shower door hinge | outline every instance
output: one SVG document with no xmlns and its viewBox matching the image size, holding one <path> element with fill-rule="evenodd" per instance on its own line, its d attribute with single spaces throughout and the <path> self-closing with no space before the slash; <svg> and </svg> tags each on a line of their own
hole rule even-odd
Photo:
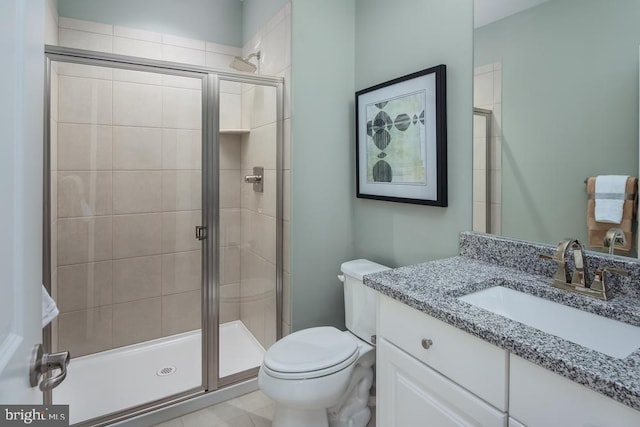
<svg viewBox="0 0 640 427">
<path fill-rule="evenodd" d="M 203 226 L 196 226 L 195 229 L 195 235 L 196 239 L 201 240 L 203 240 L 207 238 L 207 227 Z"/>
</svg>

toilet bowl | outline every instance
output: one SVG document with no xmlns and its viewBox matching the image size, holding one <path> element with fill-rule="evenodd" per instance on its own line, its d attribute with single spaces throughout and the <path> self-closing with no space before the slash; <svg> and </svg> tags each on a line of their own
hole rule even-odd
<svg viewBox="0 0 640 427">
<path fill-rule="evenodd" d="M 364 426 L 370 417 L 367 405 L 369 390 L 373 381 L 373 366 L 375 359 L 375 348 L 348 332 L 344 332 L 332 327 L 318 327 L 304 330 L 290 335 L 272 346 L 267 354 L 259 373 L 259 384 L 262 391 L 276 402 L 273 423 L 273 427 L 290 427 L 297 426 L 314 427 L 339 426 L 338 422 L 340 418 L 351 418 L 355 413 L 344 414 L 341 411 L 349 400 L 351 412 L 363 413 L 359 416 L 366 419 Z M 357 408 L 352 408 L 359 398 L 361 405 Z M 354 392 L 357 387 L 360 391 L 357 397 Z"/>
<path fill-rule="evenodd" d="M 299 331 L 289 335 L 277 342 L 267 351 L 258 376 L 261 391 L 276 402 L 272 427 L 365 427 L 372 414 L 367 406 L 370 389 L 373 383 L 373 366 L 375 362 L 375 348 L 372 344 L 375 334 L 375 307 L 378 293 L 362 284 L 362 275 L 389 269 L 384 266 L 365 260 L 356 260 L 343 263 L 341 268 L 344 275 L 339 277 L 345 283 L 345 316 L 348 331 L 341 331 L 333 327 L 315 327 Z"/>
</svg>

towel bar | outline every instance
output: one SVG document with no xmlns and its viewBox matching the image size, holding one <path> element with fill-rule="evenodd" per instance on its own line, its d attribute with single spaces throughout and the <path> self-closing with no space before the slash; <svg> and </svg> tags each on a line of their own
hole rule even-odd
<svg viewBox="0 0 640 427">
<path fill-rule="evenodd" d="M 635 200 L 637 194 L 633 193 L 624 193 L 624 199 L 622 200 Z M 611 197 L 607 197 L 605 196 L 610 193 L 607 193 L 606 193 L 600 197 L 597 198 L 602 199 L 611 199 L 620 200 L 620 199 L 617 194 Z M 588 200 L 594 200 L 597 193 L 588 193 Z"/>
</svg>

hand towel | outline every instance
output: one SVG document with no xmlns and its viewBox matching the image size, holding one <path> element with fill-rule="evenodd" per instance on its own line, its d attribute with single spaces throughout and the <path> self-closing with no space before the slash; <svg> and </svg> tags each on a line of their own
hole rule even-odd
<svg viewBox="0 0 640 427">
<path fill-rule="evenodd" d="M 620 224 L 622 220 L 625 197 L 625 190 L 628 176 L 616 175 L 604 175 L 597 176 L 595 186 L 595 221 L 615 224 Z"/>
<path fill-rule="evenodd" d="M 623 230 L 627 240 L 627 244 L 624 248 L 616 247 L 616 253 L 630 255 L 633 248 L 636 248 L 635 227 L 635 222 L 637 202 L 638 179 L 635 177 L 630 177 L 627 181 L 625 190 L 626 196 L 623 206 L 623 212 L 621 224 L 614 226 Z M 596 177 L 589 177 L 587 180 L 587 213 L 588 245 L 592 248 L 604 248 L 604 237 L 612 225 L 604 222 L 597 222 L 595 219 L 595 189 Z"/>
<path fill-rule="evenodd" d="M 42 326 L 43 328 L 49 324 L 54 318 L 58 316 L 59 312 L 58 308 L 54 300 L 50 296 L 47 291 L 43 284 L 42 286 Z"/>
</svg>

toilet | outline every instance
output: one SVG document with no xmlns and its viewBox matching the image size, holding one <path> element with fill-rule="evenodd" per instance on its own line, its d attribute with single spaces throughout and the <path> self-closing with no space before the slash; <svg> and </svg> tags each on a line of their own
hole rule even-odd
<svg viewBox="0 0 640 427">
<path fill-rule="evenodd" d="M 374 343 L 375 339 L 377 292 L 362 283 L 363 275 L 390 269 L 382 265 L 363 259 L 344 262 L 341 266 L 342 275 L 338 276 L 344 284 L 345 316 L 347 332 L 328 326 L 309 328 L 291 334 L 278 341 L 266 352 L 258 376 L 260 390 L 275 402 L 275 408 L 272 426 L 277 427 L 365 427 L 371 416 L 367 403 L 374 376 L 375 350 Z"/>
</svg>

